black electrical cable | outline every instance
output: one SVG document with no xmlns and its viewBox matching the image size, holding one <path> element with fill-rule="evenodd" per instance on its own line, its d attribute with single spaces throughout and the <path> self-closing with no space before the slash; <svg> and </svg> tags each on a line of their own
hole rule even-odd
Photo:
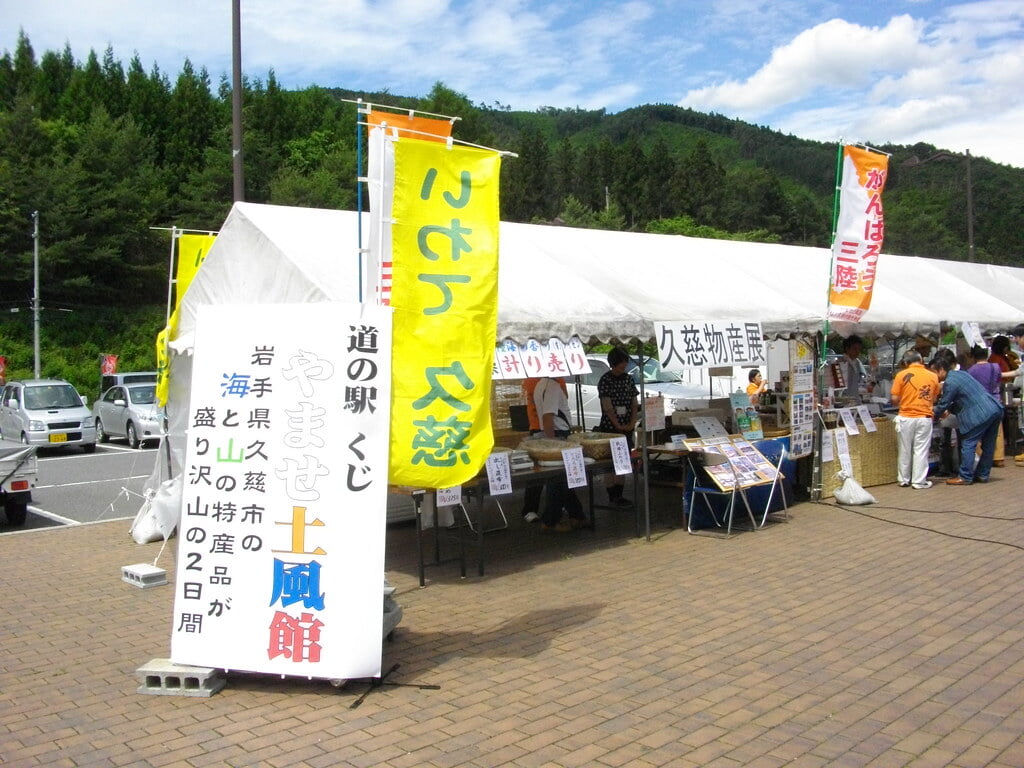
<svg viewBox="0 0 1024 768">
<path fill-rule="evenodd" d="M 1024 551 L 1024 546 L 1007 542 L 966 536 L 949 533 L 922 526 L 872 515 L 859 509 L 836 503 L 832 504 L 820 501 L 813 501 L 812 503 L 828 507 L 841 509 L 867 518 L 882 522 L 927 532 L 960 540 L 1001 545 Z M 974 515 L 969 515 L 953 510 L 926 512 L 922 510 L 911 510 L 893 507 L 876 506 L 880 509 L 890 509 L 894 511 L 922 512 L 928 514 L 948 514 L 952 513 L 963 514 L 967 516 L 995 520 L 1020 520 L 1024 518 L 998 518 Z"/>
</svg>

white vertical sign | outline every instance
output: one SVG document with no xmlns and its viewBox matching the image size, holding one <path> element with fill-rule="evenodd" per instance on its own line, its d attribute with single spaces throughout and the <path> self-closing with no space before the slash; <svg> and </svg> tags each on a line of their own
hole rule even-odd
<svg viewBox="0 0 1024 768">
<path fill-rule="evenodd" d="M 587 486 L 587 481 L 585 465 L 585 460 L 582 451 L 582 446 L 577 445 L 563 450 L 561 452 L 565 469 L 567 486 L 569 488 L 575 488 Z"/>
<path fill-rule="evenodd" d="M 382 591 L 390 409 L 391 309 L 379 306 L 330 303 L 313 304 L 200 306 L 198 310 L 188 422 L 171 651 L 175 663 L 340 680 L 381 675 Z"/>
<path fill-rule="evenodd" d="M 614 437 L 609 440 L 609 445 L 612 456 L 614 469 L 616 475 L 621 475 L 632 474 L 632 463 L 627 439 L 624 437 Z"/>
<path fill-rule="evenodd" d="M 486 462 L 486 469 L 488 477 L 490 495 L 495 496 L 513 493 L 509 455 L 505 452 L 491 453 Z"/>
</svg>

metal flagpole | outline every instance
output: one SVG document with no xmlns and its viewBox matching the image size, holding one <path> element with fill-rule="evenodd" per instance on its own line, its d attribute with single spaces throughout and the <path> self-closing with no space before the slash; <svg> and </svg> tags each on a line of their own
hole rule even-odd
<svg viewBox="0 0 1024 768">
<path fill-rule="evenodd" d="M 169 259 L 168 281 L 167 300 L 165 322 L 165 327 L 169 322 L 171 312 L 173 291 L 175 280 L 174 261 L 175 245 L 180 232 L 177 228 L 172 226 L 171 231 L 171 235 Z"/>
<path fill-rule="evenodd" d="M 362 98 L 356 101 L 357 107 L 357 116 L 355 128 L 356 132 L 357 190 L 357 231 L 358 263 L 358 300 L 360 304 L 364 302 L 363 289 L 364 254 L 362 221 L 363 207 L 363 184 L 368 182 L 368 175 L 363 174 L 362 124 L 358 117 L 362 108 Z"/>
<path fill-rule="evenodd" d="M 823 328 L 819 339 L 818 358 L 818 400 L 815 404 L 815 411 L 821 414 L 820 418 L 814 420 L 815 426 L 812 472 L 812 486 L 809 493 L 813 500 L 820 499 L 823 488 L 821 458 L 821 449 L 826 427 L 824 419 L 823 401 L 825 388 L 825 363 L 827 356 L 827 342 L 830 329 L 829 316 L 829 309 L 831 302 L 832 277 L 835 266 L 835 242 L 837 230 L 842 182 L 843 144 L 841 140 L 837 148 L 834 200 L 830 246 L 830 264 Z"/>
</svg>

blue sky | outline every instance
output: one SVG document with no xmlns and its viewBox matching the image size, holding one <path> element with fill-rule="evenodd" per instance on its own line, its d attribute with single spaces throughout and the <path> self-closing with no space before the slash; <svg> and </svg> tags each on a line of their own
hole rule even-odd
<svg viewBox="0 0 1024 768">
<path fill-rule="evenodd" d="M 806 138 L 876 144 L 925 142 L 1024 168 L 1021 137 L 1024 114 L 1024 5 L 1020 0 L 863 0 L 843 3 L 820 0 L 623 0 L 560 0 L 242 0 L 243 69 L 248 76 L 265 78 L 272 67 L 283 86 L 297 89 L 311 84 L 424 96 L 438 79 L 478 103 L 531 110 L 541 106 L 605 108 L 611 112 L 646 103 L 669 103 L 738 118 Z M 136 51 L 147 68 L 156 62 L 165 73 L 178 74 L 185 58 L 208 69 L 215 85 L 230 68 L 230 1 L 221 0 L 0 0 L 0 26 L 9 36 L 0 46 L 13 52 L 18 28 L 24 29 L 38 54 L 70 44 L 76 59 L 83 60 L 93 48 L 101 55 L 108 44 L 125 65 Z"/>
</svg>

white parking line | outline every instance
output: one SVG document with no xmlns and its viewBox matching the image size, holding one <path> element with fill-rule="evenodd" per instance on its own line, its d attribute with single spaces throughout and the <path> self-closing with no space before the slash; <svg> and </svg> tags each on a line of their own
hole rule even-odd
<svg viewBox="0 0 1024 768">
<path fill-rule="evenodd" d="M 142 475 L 130 476 L 123 478 L 116 478 L 102 479 L 74 482 L 67 482 L 56 485 L 36 485 L 33 490 L 39 490 L 55 488 L 62 488 L 102 483 L 119 482 L 123 482 L 127 480 L 140 479 L 144 479 L 150 477 L 149 473 Z"/>
<path fill-rule="evenodd" d="M 33 513 L 39 516 L 64 525 L 74 526 L 81 525 L 80 521 L 75 520 L 53 513 L 46 511 L 34 506 L 29 505 L 28 509 Z"/>
<path fill-rule="evenodd" d="M 63 460 L 81 458 L 96 458 L 104 456 L 111 456 L 118 452 L 127 452 L 136 453 L 141 456 L 146 454 L 143 449 L 134 449 L 129 446 L 125 445 L 103 444 L 103 449 L 90 454 L 78 453 L 68 453 L 49 455 L 36 455 L 40 461 L 57 460 Z"/>
</svg>

